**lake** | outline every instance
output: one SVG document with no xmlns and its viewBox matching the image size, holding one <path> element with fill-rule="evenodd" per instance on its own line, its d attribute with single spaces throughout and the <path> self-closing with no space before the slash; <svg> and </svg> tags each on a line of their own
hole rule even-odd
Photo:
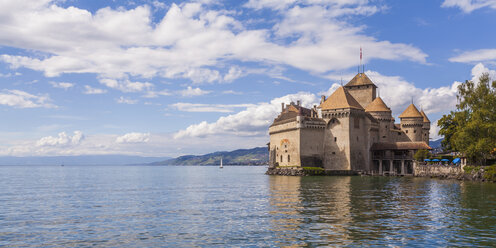
<svg viewBox="0 0 496 248">
<path fill-rule="evenodd" d="M 496 184 L 406 177 L 289 177 L 264 175 L 266 167 L 245 167 L 225 166 L 223 170 L 216 167 L 115 166 L 0 166 L 0 246 L 5 247 L 193 247 L 207 247 L 354 246 L 496 246 Z"/>
</svg>

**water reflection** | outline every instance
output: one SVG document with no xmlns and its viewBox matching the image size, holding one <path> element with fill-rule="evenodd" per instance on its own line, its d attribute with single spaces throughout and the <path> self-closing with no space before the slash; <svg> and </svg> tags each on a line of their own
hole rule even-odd
<svg viewBox="0 0 496 248">
<path fill-rule="evenodd" d="M 466 184 L 450 181 L 444 181 L 420 178 L 349 177 L 290 177 L 272 176 L 270 180 L 270 204 L 272 208 L 270 213 L 273 217 L 271 229 L 280 242 L 280 246 L 305 245 L 315 246 L 322 245 L 354 246 L 359 245 L 377 245 L 410 246 L 429 245 L 442 246 L 479 244 L 477 245 L 487 245 L 496 241 L 491 235 L 495 234 L 495 218 L 493 214 L 487 221 L 473 214 L 488 215 L 480 210 L 495 212 L 494 208 L 478 206 L 463 206 L 463 202 L 477 202 L 472 199 L 464 200 L 468 196 L 463 193 Z M 470 231 L 471 237 L 459 232 L 466 229 L 467 224 L 475 229 L 486 230 L 481 234 L 486 240 L 474 240 L 470 238 L 479 235 Z M 493 192 L 485 202 L 494 202 L 494 190 L 482 190 L 479 192 Z M 477 209 L 476 213 L 471 213 L 470 209 Z M 474 196 L 480 198 L 485 196 Z"/>
<path fill-rule="evenodd" d="M 0 247 L 210 247 L 355 246 L 480 246 L 495 247 L 496 240 L 496 184 L 464 182 L 421 178 L 373 177 L 286 177 L 264 175 L 266 168 L 228 167 L 221 170 L 215 167 L 143 167 L 139 166 L 79 167 L 0 167 Z"/>
</svg>

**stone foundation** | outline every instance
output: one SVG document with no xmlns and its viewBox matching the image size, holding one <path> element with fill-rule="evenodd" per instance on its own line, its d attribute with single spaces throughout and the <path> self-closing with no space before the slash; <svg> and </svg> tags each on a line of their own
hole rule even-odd
<svg viewBox="0 0 496 248">
<path fill-rule="evenodd" d="M 291 167 L 287 168 L 283 167 L 278 167 L 274 168 L 268 168 L 267 172 L 264 174 L 270 175 L 293 176 L 333 176 L 340 175 L 344 176 L 357 175 L 360 173 L 354 171 L 342 170 L 328 170 L 320 169 L 322 170 L 316 169 L 307 169 L 300 167 Z"/>
<path fill-rule="evenodd" d="M 448 165 L 442 165 L 426 164 L 422 163 L 414 162 L 413 167 L 414 172 L 414 176 L 421 177 L 432 177 L 441 178 L 454 179 L 458 179 L 464 175 L 463 169 L 461 165 L 456 166 Z"/>
</svg>

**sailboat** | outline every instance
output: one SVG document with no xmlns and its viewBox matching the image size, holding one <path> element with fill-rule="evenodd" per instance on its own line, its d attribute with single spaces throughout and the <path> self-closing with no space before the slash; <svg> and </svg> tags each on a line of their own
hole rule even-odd
<svg viewBox="0 0 496 248">
<path fill-rule="evenodd" d="M 219 169 L 220 167 L 222 170 L 223 166 L 223 161 L 221 157 Z"/>
</svg>

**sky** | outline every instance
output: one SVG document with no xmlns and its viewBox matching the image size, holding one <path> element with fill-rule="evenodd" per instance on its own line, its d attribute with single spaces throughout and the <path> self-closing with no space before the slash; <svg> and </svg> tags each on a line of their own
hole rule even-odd
<svg viewBox="0 0 496 248">
<path fill-rule="evenodd" d="M 279 113 L 281 104 L 299 100 L 308 108 L 318 103 L 321 95 L 329 96 L 341 83 L 345 84 L 357 73 L 361 46 L 365 72 L 379 88 L 379 93 L 396 118 L 412 101 L 426 112 L 432 123 L 431 138 L 438 139 L 436 122 L 445 114 L 455 109 L 457 86 L 466 80 L 476 80 L 485 72 L 496 80 L 496 0 L 424 0 L 412 1 L 366 0 L 256 0 L 217 1 L 205 0 L 190 1 L 126 0 L 2 0 L 0 8 L 0 156 L 45 156 L 101 154 L 120 154 L 146 156 L 174 156 L 265 146 L 268 141 L 268 127 Z"/>
</svg>

